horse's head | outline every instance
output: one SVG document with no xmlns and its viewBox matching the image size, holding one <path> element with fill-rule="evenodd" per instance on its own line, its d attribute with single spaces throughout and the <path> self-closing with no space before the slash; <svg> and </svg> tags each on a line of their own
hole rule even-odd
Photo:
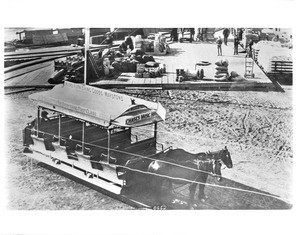
<svg viewBox="0 0 300 235">
<path fill-rule="evenodd" d="M 221 160 L 222 164 L 223 162 L 225 166 L 226 164 L 226 167 L 231 168 L 233 167 L 233 165 L 230 153 L 227 148 L 225 145 L 225 147 L 222 151 L 221 149 L 220 156 L 219 160 Z"/>
</svg>

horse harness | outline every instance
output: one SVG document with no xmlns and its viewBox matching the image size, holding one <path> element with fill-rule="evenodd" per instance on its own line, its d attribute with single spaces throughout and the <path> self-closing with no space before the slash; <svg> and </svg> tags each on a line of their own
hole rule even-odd
<svg viewBox="0 0 300 235">
<path fill-rule="evenodd" d="M 210 152 L 206 152 L 206 158 L 210 159 L 214 159 L 215 161 L 221 163 L 219 164 L 224 165 L 224 168 L 223 169 L 227 168 L 226 167 L 226 165 L 222 159 L 217 157 L 216 155 L 218 154 L 214 153 L 213 153 L 209 151 Z M 209 154 L 211 157 L 208 157 Z"/>
<path fill-rule="evenodd" d="M 216 176 L 217 175 L 216 170 L 216 165 L 217 163 L 221 164 L 220 160 L 211 159 L 205 160 L 196 159 L 192 162 L 198 167 L 196 168 L 201 171 L 204 171 L 200 169 L 200 167 L 201 163 L 206 162 L 209 164 L 212 164 L 212 168 L 210 172 L 205 172 L 205 171 L 203 172 L 208 173 L 212 175 L 212 176 Z"/>
</svg>

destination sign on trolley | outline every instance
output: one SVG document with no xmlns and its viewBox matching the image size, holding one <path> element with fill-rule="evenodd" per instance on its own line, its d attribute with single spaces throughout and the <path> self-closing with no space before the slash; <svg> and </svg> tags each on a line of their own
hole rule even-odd
<svg viewBox="0 0 300 235">
<path fill-rule="evenodd" d="M 134 117 L 126 119 L 126 125 L 130 125 L 137 122 L 147 119 L 150 119 L 152 116 L 152 112 L 148 112 L 150 113 L 146 113 L 134 116 Z"/>
</svg>

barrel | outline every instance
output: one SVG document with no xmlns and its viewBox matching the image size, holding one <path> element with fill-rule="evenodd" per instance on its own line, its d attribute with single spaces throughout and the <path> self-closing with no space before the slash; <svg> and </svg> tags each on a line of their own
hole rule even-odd
<svg viewBox="0 0 300 235">
<path fill-rule="evenodd" d="M 198 70 L 188 70 L 188 68 L 185 72 L 185 77 L 188 78 L 196 78 L 196 79 L 200 78 L 200 71 Z"/>
</svg>

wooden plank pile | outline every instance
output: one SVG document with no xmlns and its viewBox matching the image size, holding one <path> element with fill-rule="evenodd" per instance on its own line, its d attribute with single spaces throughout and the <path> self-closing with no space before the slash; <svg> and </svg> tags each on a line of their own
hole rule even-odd
<svg viewBox="0 0 300 235">
<path fill-rule="evenodd" d="M 68 43 L 68 38 L 65 32 L 60 34 L 44 35 L 33 35 L 33 44 L 38 45 L 59 44 L 64 44 Z"/>
<path fill-rule="evenodd" d="M 275 61 L 271 61 L 271 72 L 288 73 L 293 73 L 293 62 L 291 61 L 284 61 L 279 60 Z"/>
</svg>

